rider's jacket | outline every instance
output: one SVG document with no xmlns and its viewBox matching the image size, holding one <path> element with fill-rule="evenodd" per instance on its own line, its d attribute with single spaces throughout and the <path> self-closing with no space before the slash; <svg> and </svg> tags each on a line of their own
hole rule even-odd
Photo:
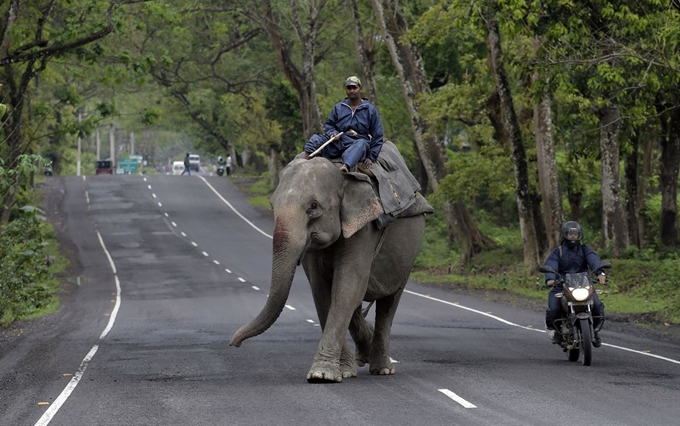
<svg viewBox="0 0 680 426">
<path fill-rule="evenodd" d="M 369 145 L 370 153 L 366 156 L 375 163 L 382 147 L 384 133 L 381 119 L 377 110 L 368 100 L 363 99 L 361 104 L 354 110 L 350 107 L 349 99 L 347 98 L 335 105 L 325 124 L 325 134 L 330 137 L 333 133 L 346 132 L 352 129 L 359 134 L 353 137 L 356 139 L 365 139 L 369 140 Z M 341 137 L 349 137 L 349 135 L 345 134 Z"/>
<path fill-rule="evenodd" d="M 601 261 L 598 255 L 593 251 L 591 247 L 585 244 L 579 244 L 573 245 L 569 242 L 563 241 L 562 245 L 554 248 L 544 263 L 562 275 L 569 273 L 587 272 L 589 269 L 596 272 L 601 272 L 596 270 L 599 266 Z M 556 275 L 552 273 L 545 273 L 545 281 L 556 280 Z"/>
</svg>

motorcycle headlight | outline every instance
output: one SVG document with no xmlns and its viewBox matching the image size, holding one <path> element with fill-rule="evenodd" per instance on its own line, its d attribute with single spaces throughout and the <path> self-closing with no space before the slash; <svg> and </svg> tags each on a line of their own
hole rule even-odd
<svg viewBox="0 0 680 426">
<path fill-rule="evenodd" d="M 585 288 L 576 288 L 571 292 L 574 299 L 578 301 L 585 301 L 589 296 L 589 290 Z"/>
</svg>

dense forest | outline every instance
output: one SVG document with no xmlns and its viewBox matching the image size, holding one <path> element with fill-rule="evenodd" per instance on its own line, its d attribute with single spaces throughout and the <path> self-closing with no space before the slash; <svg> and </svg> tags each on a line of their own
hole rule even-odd
<svg viewBox="0 0 680 426">
<path fill-rule="evenodd" d="M 361 77 L 363 94 L 380 109 L 387 138 L 396 143 L 429 199 L 444 213 L 450 243 L 466 260 L 497 246 L 498 241 L 479 227 L 480 220 L 520 229 L 524 266 L 535 271 L 548 250 L 559 242 L 561 224 L 568 219 L 580 221 L 600 235 L 597 244 L 613 258 L 631 251 L 675 252 L 678 242 L 678 175 L 680 164 L 680 2 L 676 0 L 563 1 L 313 0 L 200 1 L 194 0 L 3 0 L 0 10 L 0 189 L 2 227 L 23 214 L 42 163 L 52 160 L 56 174 L 75 174 L 77 162 L 87 174 L 98 157 L 109 157 L 108 140 L 119 141 L 113 158 L 129 155 L 134 133 L 135 149 L 151 165 L 164 165 L 191 149 L 207 157 L 231 154 L 240 169 L 268 175 L 274 188 L 278 171 L 300 151 L 307 138 L 320 131 L 331 107 L 344 96 L 342 83 L 350 74 Z"/>
</svg>

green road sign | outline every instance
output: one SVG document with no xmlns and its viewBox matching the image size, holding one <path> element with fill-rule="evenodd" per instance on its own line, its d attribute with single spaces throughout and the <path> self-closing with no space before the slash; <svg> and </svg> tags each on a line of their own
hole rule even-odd
<svg viewBox="0 0 680 426">
<path fill-rule="evenodd" d="M 132 173 L 137 173 L 138 169 L 138 162 L 136 158 L 131 158 L 133 159 L 119 159 L 119 168 L 123 170 L 125 174 Z"/>
</svg>

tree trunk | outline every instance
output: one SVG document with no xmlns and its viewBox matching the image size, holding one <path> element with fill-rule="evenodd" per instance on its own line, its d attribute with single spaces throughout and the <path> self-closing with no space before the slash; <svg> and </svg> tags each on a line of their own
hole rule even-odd
<svg viewBox="0 0 680 426">
<path fill-rule="evenodd" d="M 660 183 L 662 198 L 660 232 L 660 242 L 662 246 L 672 248 L 677 246 L 678 232 L 677 191 L 678 183 L 678 174 L 680 166 L 680 110 L 674 108 L 668 114 L 669 118 L 668 132 L 663 134 L 661 146 L 660 173 Z"/>
<path fill-rule="evenodd" d="M 491 70 L 499 97 L 504 126 L 513 146 L 513 153 L 516 189 L 516 196 L 523 246 L 525 267 L 532 271 L 536 271 L 541 261 L 536 234 L 529 190 L 529 178 L 525 150 L 518 121 L 513 102 L 512 96 L 502 58 L 501 41 L 498 23 L 493 12 L 486 15 L 486 40 L 488 55 L 489 69 Z"/>
<path fill-rule="evenodd" d="M 402 91 L 412 122 L 416 147 L 429 179 L 432 190 L 437 191 L 440 181 L 447 174 L 445 157 L 440 141 L 434 136 L 425 136 L 427 132 L 427 125 L 418 113 L 419 105 L 414 101 L 419 94 L 429 93 L 429 88 L 422 61 L 418 48 L 402 38 L 408 30 L 408 26 L 399 10 L 396 0 L 371 0 L 372 4 L 385 38 L 385 42 L 391 55 L 392 61 L 400 77 L 402 84 Z"/>
<path fill-rule="evenodd" d="M 559 245 L 562 239 L 561 232 L 561 227 L 564 221 L 564 215 L 559 185 L 554 140 L 552 130 L 551 104 L 549 93 L 546 92 L 534 107 L 534 122 L 536 143 L 538 176 L 543 206 L 543 215 L 547 239 L 547 247 L 551 248 Z M 538 52 L 542 44 L 542 39 L 537 36 L 534 40 L 534 55 Z M 544 78 L 537 72 L 532 75 L 532 84 L 540 81 Z"/>
<path fill-rule="evenodd" d="M 268 159 L 268 167 L 270 182 L 270 188 L 272 191 L 276 189 L 278 185 L 279 181 L 279 168 L 281 163 L 280 154 L 280 147 L 272 145 L 270 147 Z"/>
<path fill-rule="evenodd" d="M 436 135 L 428 135 L 428 126 L 418 113 L 419 106 L 415 101 L 418 95 L 429 93 L 429 87 L 419 49 L 403 37 L 408 30 L 408 26 L 398 7 L 397 0 L 370 0 L 380 26 L 394 65 L 402 81 L 402 92 L 411 117 L 416 149 L 428 179 L 427 183 L 433 192 L 437 192 L 441 179 L 447 175 L 445 152 L 441 142 Z M 465 204 L 459 203 L 454 207 L 446 204 L 443 209 L 448 228 L 450 241 L 472 241 L 472 243 L 461 246 L 463 259 L 469 259 L 479 252 L 489 247 L 490 238 L 486 237 L 477 227 Z M 456 224 L 467 224 L 463 227 Z M 450 232 L 456 233 L 455 238 Z M 458 231 L 465 234 L 458 235 Z"/>
<path fill-rule="evenodd" d="M 452 215 L 455 219 L 452 225 L 455 227 L 454 234 L 465 238 L 456 241 L 461 247 L 462 256 L 461 260 L 465 263 L 477 254 L 484 250 L 498 246 L 496 242 L 481 232 L 476 225 L 465 204 L 459 202 L 451 205 L 451 208 L 455 210 Z"/>
<path fill-rule="evenodd" d="M 617 106 L 604 107 L 600 112 L 600 144 L 602 175 L 603 228 L 603 245 L 612 245 L 612 256 L 618 256 L 628 245 L 626 225 L 621 199 L 621 190 L 619 170 L 619 156 L 620 114 Z"/>
<path fill-rule="evenodd" d="M 636 130 L 630 139 L 632 150 L 624 157 L 624 166 L 626 205 L 629 244 L 637 246 L 640 250 L 642 247 L 642 240 L 641 240 L 638 226 L 639 222 L 638 213 L 639 209 L 637 204 L 638 200 L 638 170 L 639 138 L 639 132 Z"/>
<path fill-rule="evenodd" d="M 9 102 L 6 121 L 3 125 L 7 156 L 5 160 L 4 167 L 8 169 L 13 169 L 17 167 L 20 155 L 25 153 L 26 148 L 23 144 L 23 118 L 25 103 L 27 97 L 28 85 L 30 80 L 29 76 L 34 72 L 34 61 L 29 61 L 25 70 L 21 78 L 16 78 L 13 72 L 14 69 L 10 66 L 5 66 L 5 72 L 2 76 L 5 83 L 9 86 L 8 95 Z M 19 187 L 19 182 L 15 180 L 10 180 L 7 184 L 5 191 L 2 195 L 2 200 L 0 220 L 1 225 L 6 225 L 9 221 Z"/>
<path fill-rule="evenodd" d="M 378 107 L 378 100 L 374 70 L 376 61 L 375 57 L 377 52 L 375 40 L 375 35 L 372 31 L 366 36 L 364 36 L 364 30 L 362 25 L 362 21 L 356 0 L 350 0 L 350 5 L 353 19 L 355 24 L 356 46 L 357 59 L 362 71 L 362 92 L 374 106 Z M 364 22 L 368 22 L 366 19 Z"/>
<path fill-rule="evenodd" d="M 583 193 L 579 191 L 577 192 L 568 191 L 567 198 L 568 198 L 571 212 L 570 213 L 569 220 L 579 222 L 581 217 L 581 204 L 583 196 Z"/>
<path fill-rule="evenodd" d="M 637 203 L 638 209 L 638 227 L 641 243 L 645 246 L 646 235 L 646 231 L 649 220 L 646 211 L 647 194 L 649 185 L 651 181 L 655 168 L 654 152 L 656 139 L 643 133 L 645 136 L 644 141 L 643 156 L 642 175 L 640 176 L 638 190 L 638 199 Z"/>
<path fill-rule="evenodd" d="M 8 156 L 5 160 L 4 167 L 10 169 L 15 167 L 20 152 L 22 132 L 22 125 L 21 120 L 23 112 L 23 100 L 27 86 L 21 85 L 17 86 L 13 72 L 14 68 L 10 65 L 5 67 L 5 72 L 0 75 L 0 82 L 4 84 L 4 90 L 8 92 L 10 101 L 7 107 L 5 122 L 0 126 L 4 131 L 4 137 Z M 0 46 L 0 60 L 7 57 L 11 39 L 9 35 L 18 18 L 19 8 L 19 1 L 11 0 L 6 15 L 7 21 L 1 23 Z M 12 208 L 14 204 L 16 189 L 16 184 L 9 183 L 5 193 L 0 194 L 2 201 L 0 219 L 0 225 L 5 226 L 9 221 Z M 29 62 L 29 70 L 31 70 L 34 62 Z"/>
<path fill-rule="evenodd" d="M 274 15 L 270 0 L 263 0 L 263 4 L 266 22 L 266 30 L 271 41 L 279 63 L 280 68 L 291 84 L 298 93 L 303 124 L 303 133 L 306 138 L 323 131 L 323 124 L 316 94 L 316 86 L 314 81 L 315 51 L 316 40 L 320 23 L 317 19 L 319 10 L 310 11 L 310 16 L 306 24 L 308 31 L 304 31 L 297 15 L 297 8 L 292 6 L 293 22 L 301 39 L 302 63 L 301 70 L 296 66 L 291 57 L 288 45 L 282 39 L 277 19 Z M 318 8 L 323 6 L 314 6 Z"/>
</svg>

